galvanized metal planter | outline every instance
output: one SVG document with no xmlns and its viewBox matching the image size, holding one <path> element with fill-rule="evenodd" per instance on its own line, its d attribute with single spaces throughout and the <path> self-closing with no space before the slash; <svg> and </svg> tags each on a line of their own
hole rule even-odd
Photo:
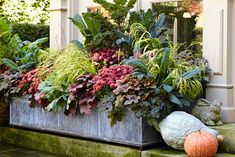
<svg viewBox="0 0 235 157">
<path fill-rule="evenodd" d="M 107 117 L 107 113 L 102 112 L 94 111 L 92 115 L 87 116 L 78 114 L 67 117 L 62 113 L 49 113 L 39 108 L 33 109 L 29 107 L 29 101 L 25 98 L 12 98 L 10 106 L 10 123 L 11 125 L 23 127 L 47 131 L 59 133 L 75 136 L 117 143 L 140 147 L 144 147 L 162 142 L 161 135 L 153 128 L 147 125 L 143 119 L 137 119 L 133 112 L 128 112 L 126 118 L 124 120 L 113 127 L 110 127 L 109 119 Z"/>
</svg>

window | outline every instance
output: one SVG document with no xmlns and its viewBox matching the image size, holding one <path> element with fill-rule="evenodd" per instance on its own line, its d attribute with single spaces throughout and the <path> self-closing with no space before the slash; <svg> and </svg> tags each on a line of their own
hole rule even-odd
<svg viewBox="0 0 235 157">
<path fill-rule="evenodd" d="M 166 16 L 166 27 L 169 28 L 169 32 L 172 41 L 181 43 L 184 42 L 190 43 L 193 41 L 197 41 L 202 42 L 202 0 L 183 0 L 185 1 L 160 2 L 156 2 L 152 3 L 152 10 L 158 14 L 164 13 Z"/>
</svg>

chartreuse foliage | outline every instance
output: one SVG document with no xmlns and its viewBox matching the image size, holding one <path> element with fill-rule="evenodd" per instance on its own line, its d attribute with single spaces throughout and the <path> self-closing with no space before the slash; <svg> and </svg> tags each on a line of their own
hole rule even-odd
<svg viewBox="0 0 235 157">
<path fill-rule="evenodd" d="M 52 71 L 47 75 L 47 79 L 52 80 L 55 85 L 59 85 L 63 84 L 67 86 L 75 81 L 78 76 L 88 73 L 91 74 L 95 74 L 96 72 L 96 68 L 94 64 L 91 61 L 87 54 L 81 49 L 75 45 L 73 44 L 69 44 L 63 51 L 59 52 L 57 52 L 57 57 L 53 59 L 51 69 Z M 49 60 L 47 58 L 51 58 L 50 54 L 49 54 L 45 60 Z M 54 57 L 55 53 L 51 55 Z"/>
<path fill-rule="evenodd" d="M 70 44 L 62 51 L 57 51 L 50 53 L 46 55 L 42 55 L 41 58 L 44 58 L 44 62 L 41 64 L 42 69 L 39 75 L 41 76 L 44 81 L 39 85 L 39 90 L 50 103 L 46 109 L 50 111 L 57 111 L 64 107 L 67 103 L 68 93 L 67 89 L 70 84 L 75 83 L 78 77 L 85 74 L 96 74 L 96 68 L 94 64 L 93 64 L 84 50 L 81 49 L 74 44 Z M 45 67 L 49 68 L 45 72 Z"/>
</svg>

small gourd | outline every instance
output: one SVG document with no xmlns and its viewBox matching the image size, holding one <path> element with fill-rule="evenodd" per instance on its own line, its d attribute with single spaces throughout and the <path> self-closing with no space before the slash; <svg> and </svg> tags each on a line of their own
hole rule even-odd
<svg viewBox="0 0 235 157">
<path fill-rule="evenodd" d="M 173 148 L 181 150 L 184 150 L 184 143 L 187 135 L 188 135 L 196 131 L 205 131 L 210 133 L 216 138 L 218 138 L 218 140 L 222 140 L 223 137 L 219 134 L 219 132 L 213 129 L 209 128 L 198 119 L 191 115 L 181 111 L 176 111 L 174 112 L 173 112 L 164 119 L 159 123 L 154 124 L 154 127 L 160 132 L 165 143 Z"/>
<path fill-rule="evenodd" d="M 205 131 L 197 131 L 188 135 L 186 138 L 184 145 L 185 152 L 186 152 L 188 156 L 193 157 L 213 157 L 216 153 L 218 149 L 218 142 L 216 138 L 211 134 Z"/>
</svg>

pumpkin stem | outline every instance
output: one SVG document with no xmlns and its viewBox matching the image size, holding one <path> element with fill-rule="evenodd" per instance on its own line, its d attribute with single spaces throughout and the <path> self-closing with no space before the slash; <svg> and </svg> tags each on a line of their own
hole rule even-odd
<svg viewBox="0 0 235 157">
<path fill-rule="evenodd" d="M 226 137 L 222 135 L 218 135 L 217 137 L 217 141 L 220 143 L 223 142 L 223 141 L 225 138 Z"/>
</svg>

